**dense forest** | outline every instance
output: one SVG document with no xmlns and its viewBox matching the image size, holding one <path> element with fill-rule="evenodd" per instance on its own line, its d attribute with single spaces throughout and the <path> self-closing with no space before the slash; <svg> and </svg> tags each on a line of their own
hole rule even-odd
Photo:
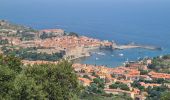
<svg viewBox="0 0 170 100">
<path fill-rule="evenodd" d="M 77 77 L 72 68 L 72 65 L 66 61 L 64 61 L 56 65 L 52 64 L 35 65 L 31 66 L 32 65 L 25 66 L 21 63 L 20 59 L 12 56 L 6 56 L 0 55 L 0 99 L 3 100 L 31 100 L 75 100 L 80 92 L 80 86 L 78 82 Z"/>
</svg>

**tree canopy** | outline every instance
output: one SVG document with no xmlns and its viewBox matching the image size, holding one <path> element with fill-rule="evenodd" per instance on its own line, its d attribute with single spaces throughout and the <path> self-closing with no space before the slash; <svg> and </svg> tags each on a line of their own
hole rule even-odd
<svg viewBox="0 0 170 100">
<path fill-rule="evenodd" d="M 31 65 L 24 66 L 19 59 L 12 56 L 6 56 L 0 55 L 0 88 L 0 100 L 4 99 L 6 100 L 10 99 L 25 100 L 35 99 L 40 100 L 46 99 L 53 100 L 69 100 L 76 97 L 80 91 L 80 87 L 78 81 L 77 82 L 77 77 L 72 68 L 72 64 L 66 61 L 65 60 L 56 65 L 54 64 Z"/>
</svg>

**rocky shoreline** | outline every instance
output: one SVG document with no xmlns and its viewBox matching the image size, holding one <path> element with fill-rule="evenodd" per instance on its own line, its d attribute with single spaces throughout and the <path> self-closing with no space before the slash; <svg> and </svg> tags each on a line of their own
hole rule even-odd
<svg viewBox="0 0 170 100">
<path fill-rule="evenodd" d="M 163 48 L 154 46 L 142 45 L 137 45 L 133 44 L 121 45 L 113 44 L 113 45 L 109 47 L 107 46 L 103 46 L 88 48 L 88 50 L 86 50 L 86 51 L 82 53 L 84 55 L 81 55 L 81 53 L 76 53 L 78 52 L 74 53 L 74 56 L 76 56 L 70 59 L 68 60 L 75 60 L 80 58 L 87 57 L 91 56 L 90 52 L 94 51 L 92 50 L 102 49 L 117 50 L 118 50 L 133 49 L 138 48 L 152 50 L 163 50 L 161 49 Z"/>
</svg>

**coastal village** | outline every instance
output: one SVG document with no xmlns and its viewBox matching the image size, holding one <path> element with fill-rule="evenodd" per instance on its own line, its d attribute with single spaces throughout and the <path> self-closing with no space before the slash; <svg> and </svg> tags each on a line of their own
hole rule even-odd
<svg viewBox="0 0 170 100">
<path fill-rule="evenodd" d="M 0 29 L 0 37 L 1 41 L 4 40 L 8 41 L 8 44 L 5 44 L 5 46 L 14 46 L 18 48 L 32 48 L 30 47 L 39 48 L 35 51 L 38 52 L 51 54 L 54 53 L 58 53 L 63 52 L 64 54 L 64 58 L 70 59 L 74 59 L 87 56 L 90 56 L 90 50 L 98 49 L 98 48 L 102 47 L 106 47 L 113 48 L 111 47 L 115 44 L 114 43 L 107 41 L 102 41 L 98 39 L 91 38 L 84 36 L 76 36 L 77 34 L 70 35 L 66 35 L 63 29 L 49 29 L 31 32 L 22 32 L 23 30 L 26 31 L 30 29 L 17 30 L 15 29 Z M 8 26 L 8 24 L 5 20 L 5 22 L 1 22 L 0 25 L 3 26 L 3 25 Z M 23 34 L 26 34 L 26 36 L 23 36 Z"/>
<path fill-rule="evenodd" d="M 146 59 L 148 60 L 143 60 L 141 61 L 128 63 L 128 66 L 120 66 L 115 68 L 111 68 L 104 66 L 97 66 L 93 65 L 83 64 L 76 63 L 72 65 L 78 77 L 79 82 L 85 87 L 90 86 L 94 79 L 97 78 L 103 79 L 105 83 L 104 87 L 104 91 L 109 94 L 125 94 L 132 98 L 136 100 L 145 100 L 148 93 L 137 88 L 131 85 L 135 81 L 142 80 L 146 80 L 150 81 L 159 79 L 170 80 L 170 74 L 162 73 L 158 73 L 148 68 L 148 65 L 152 64 L 152 60 L 150 59 Z M 155 83 L 151 83 L 139 82 L 138 84 L 146 89 L 149 87 L 151 88 L 156 87 L 163 85 L 170 89 L 170 83 L 165 83 L 161 84 Z M 120 88 L 112 88 L 109 86 L 116 83 L 120 83 L 125 84 L 128 86 L 129 90 L 125 90 Z M 23 63 L 28 64 L 44 64 L 51 63 L 56 64 L 57 62 L 38 61 L 23 61 Z M 143 75 L 141 72 L 141 70 L 148 71 L 148 73 Z"/>
<path fill-rule="evenodd" d="M 105 86 L 104 91 L 107 93 L 118 94 L 122 94 L 124 93 L 131 97 L 131 98 L 139 100 L 145 100 L 147 95 L 147 93 L 145 92 L 143 92 L 138 89 L 131 86 L 131 83 L 140 79 L 149 80 L 159 79 L 162 78 L 168 80 L 170 80 L 170 74 L 161 73 L 157 73 L 153 71 L 151 71 L 147 74 L 145 75 L 141 75 L 140 70 L 140 69 L 149 71 L 148 70 L 147 65 L 152 63 L 151 60 L 147 60 L 146 62 L 148 63 L 144 64 L 142 63 L 144 62 L 137 62 L 132 64 L 131 63 L 129 67 L 121 66 L 114 68 L 110 68 L 103 66 L 97 66 L 82 64 L 74 64 L 73 67 L 77 73 L 79 77 L 80 82 L 85 86 L 89 86 L 94 78 L 99 77 L 105 80 Z M 115 89 L 109 88 L 109 86 L 117 82 L 119 82 L 125 84 L 129 87 L 130 90 L 129 91 L 120 89 L 120 88 Z M 139 84 L 145 88 L 152 87 L 161 86 L 162 84 L 140 82 Z M 88 75 L 88 78 L 83 78 L 84 75 Z M 169 87 L 167 88 L 170 88 L 169 86 L 170 84 L 165 84 Z M 91 74 L 94 73 L 95 73 L 95 75 Z"/>
<path fill-rule="evenodd" d="M 0 53 L 4 53 L 6 51 L 3 51 L 4 46 L 6 47 L 10 47 L 10 49 L 14 49 L 18 50 L 26 48 L 36 48 L 36 50 L 26 51 L 28 52 L 45 53 L 47 54 L 62 53 L 64 58 L 68 60 L 71 60 L 82 57 L 90 56 L 90 51 L 95 49 L 104 48 L 117 48 L 117 45 L 115 43 L 107 41 L 108 40 L 102 41 L 98 39 L 91 38 L 84 36 L 76 36 L 78 35 L 73 33 L 67 34 L 66 34 L 64 30 L 60 29 L 49 29 L 37 31 L 31 29 L 27 27 L 15 26 L 11 27 L 11 26 L 8 22 L 4 21 L 0 21 L 0 38 L 1 42 L 0 47 Z M 138 88 L 133 86 L 132 84 L 136 81 L 141 80 L 146 80 L 148 81 L 155 80 L 159 79 L 170 80 L 170 74 L 162 73 L 155 72 L 155 71 L 148 68 L 148 66 L 152 64 L 152 59 L 147 59 L 143 60 L 134 62 L 128 62 L 124 65 L 115 68 L 111 68 L 104 66 L 89 65 L 87 64 L 74 63 L 72 66 L 77 75 L 79 81 L 82 85 L 86 87 L 91 85 L 91 84 L 95 78 L 99 78 L 104 80 L 104 91 L 109 94 L 125 94 L 132 98 L 136 100 L 145 100 L 148 93 L 144 91 L 142 91 Z M 54 61 L 37 60 L 23 59 L 22 61 L 24 65 L 31 64 L 29 65 L 38 64 L 44 64 L 51 63 L 56 64 L 59 62 L 58 60 Z M 148 83 L 144 82 L 140 82 L 137 84 L 141 86 L 145 89 L 149 87 L 155 87 L 163 85 L 166 85 L 170 90 L 170 84 L 168 83 Z M 123 89 L 119 87 L 112 87 L 112 84 L 124 84 L 129 88 L 127 89 Z M 142 75 L 142 71 L 146 71 L 148 73 L 143 74 Z M 126 46 L 126 48 L 130 48 L 132 47 Z"/>
</svg>

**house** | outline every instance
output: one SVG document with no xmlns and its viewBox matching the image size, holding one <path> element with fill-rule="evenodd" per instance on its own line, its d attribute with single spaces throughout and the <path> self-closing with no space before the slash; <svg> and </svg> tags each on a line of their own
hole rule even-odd
<svg viewBox="0 0 170 100">
<path fill-rule="evenodd" d="M 86 78 L 83 78 L 79 77 L 78 79 L 81 84 L 83 84 L 83 86 L 89 86 L 92 81 Z"/>
<path fill-rule="evenodd" d="M 154 87 L 161 86 L 161 84 L 149 83 L 145 84 L 147 83 L 142 82 L 138 83 L 142 86 L 146 87 L 144 88 L 152 87 L 153 88 Z"/>
</svg>

